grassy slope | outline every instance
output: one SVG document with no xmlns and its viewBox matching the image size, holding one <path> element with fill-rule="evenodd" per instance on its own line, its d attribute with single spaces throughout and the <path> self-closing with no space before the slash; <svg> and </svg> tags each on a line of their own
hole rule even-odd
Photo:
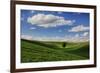
<svg viewBox="0 0 100 73">
<path fill-rule="evenodd" d="M 57 61 L 72 60 L 77 60 L 88 59 L 88 54 L 87 56 L 88 52 L 88 48 L 87 46 L 89 45 L 85 44 L 81 43 L 82 44 L 74 43 L 67 43 L 67 46 L 65 48 L 61 47 L 62 43 L 62 42 L 57 43 L 59 42 L 57 42 L 52 44 L 52 42 L 40 42 L 34 41 L 20 40 L 22 41 L 21 44 L 21 61 L 24 62 L 35 62 L 50 61 Z"/>
</svg>

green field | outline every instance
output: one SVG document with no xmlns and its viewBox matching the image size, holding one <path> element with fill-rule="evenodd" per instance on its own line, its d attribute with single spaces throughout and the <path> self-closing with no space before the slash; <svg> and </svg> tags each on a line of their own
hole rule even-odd
<svg viewBox="0 0 100 73">
<path fill-rule="evenodd" d="M 54 61 L 64 61 L 79 60 L 84 60 L 89 59 L 89 42 L 71 43 L 73 42 L 50 42 L 32 41 L 21 39 L 21 61 L 22 63 L 31 62 L 39 62 Z"/>
</svg>

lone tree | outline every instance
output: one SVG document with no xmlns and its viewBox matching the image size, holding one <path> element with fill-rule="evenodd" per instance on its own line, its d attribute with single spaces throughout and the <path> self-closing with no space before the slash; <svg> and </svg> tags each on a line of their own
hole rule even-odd
<svg viewBox="0 0 100 73">
<path fill-rule="evenodd" d="M 63 43 L 62 47 L 66 47 L 66 42 L 63 42 Z"/>
</svg>

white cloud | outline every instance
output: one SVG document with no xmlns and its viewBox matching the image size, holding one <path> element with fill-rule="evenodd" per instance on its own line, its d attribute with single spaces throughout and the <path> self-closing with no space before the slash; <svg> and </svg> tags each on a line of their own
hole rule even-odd
<svg viewBox="0 0 100 73">
<path fill-rule="evenodd" d="M 89 41 L 89 39 L 86 35 L 85 37 L 83 36 L 78 35 L 80 34 L 76 34 L 74 38 L 74 36 L 69 36 L 71 37 L 67 38 L 68 40 L 66 41 L 75 42 L 84 42 Z"/>
<path fill-rule="evenodd" d="M 68 31 L 71 32 L 77 32 L 88 31 L 89 29 L 89 27 L 87 26 L 79 25 L 74 27 L 73 27 Z"/>
<path fill-rule="evenodd" d="M 66 35 L 65 37 L 55 36 L 49 37 L 45 36 L 39 37 L 41 36 L 35 37 L 34 36 L 33 40 L 42 41 L 49 41 L 56 42 L 54 41 L 64 42 L 62 41 L 69 42 L 86 42 L 90 40 L 88 39 L 90 38 L 81 36 L 78 34 L 76 34 L 72 36 L 70 35 Z"/>
<path fill-rule="evenodd" d="M 86 38 L 80 38 L 82 37 L 78 38 L 73 38 L 75 37 L 71 38 L 69 38 L 71 39 L 67 41 L 74 42 L 84 42 L 89 41 L 89 39 L 85 37 Z"/>
<path fill-rule="evenodd" d="M 23 39 L 30 40 L 43 41 L 53 41 L 51 42 L 55 41 L 53 42 L 57 41 L 61 42 L 65 41 L 66 42 L 85 42 L 89 41 L 89 38 L 86 36 L 81 36 L 78 34 L 76 34 L 72 36 L 70 35 L 65 35 L 65 37 L 55 36 L 50 37 L 46 36 L 37 36 L 25 35 L 21 35 L 22 40 Z"/>
<path fill-rule="evenodd" d="M 32 40 L 34 38 L 32 36 L 28 35 L 21 35 L 22 40 L 23 39 Z"/>
<path fill-rule="evenodd" d="M 67 20 L 63 18 L 65 17 L 58 16 L 51 14 L 37 14 L 35 15 L 31 16 L 33 17 L 28 17 L 27 22 L 33 25 L 37 25 L 38 26 L 47 28 L 52 27 L 60 26 L 65 25 L 70 25 L 74 23 L 76 21 L 72 20 Z"/>
<path fill-rule="evenodd" d="M 82 36 L 85 36 L 83 37 L 88 36 L 89 32 L 84 32 Z"/>
</svg>

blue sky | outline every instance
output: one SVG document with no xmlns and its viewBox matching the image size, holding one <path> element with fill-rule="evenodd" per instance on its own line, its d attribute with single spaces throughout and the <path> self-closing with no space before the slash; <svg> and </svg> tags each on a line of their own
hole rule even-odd
<svg viewBox="0 0 100 73">
<path fill-rule="evenodd" d="M 72 12 L 68 12 L 52 11 L 44 11 L 28 10 L 21 10 L 21 34 L 22 38 L 28 39 L 43 40 L 56 40 L 60 41 L 59 40 L 63 41 L 63 40 L 65 41 L 66 40 L 70 41 L 69 40 L 73 41 L 71 40 L 75 40 L 79 41 L 82 40 L 82 39 L 86 41 L 87 40 L 89 40 L 89 23 L 90 25 L 89 21 L 90 17 L 89 19 L 89 13 L 84 13 Z"/>
</svg>

